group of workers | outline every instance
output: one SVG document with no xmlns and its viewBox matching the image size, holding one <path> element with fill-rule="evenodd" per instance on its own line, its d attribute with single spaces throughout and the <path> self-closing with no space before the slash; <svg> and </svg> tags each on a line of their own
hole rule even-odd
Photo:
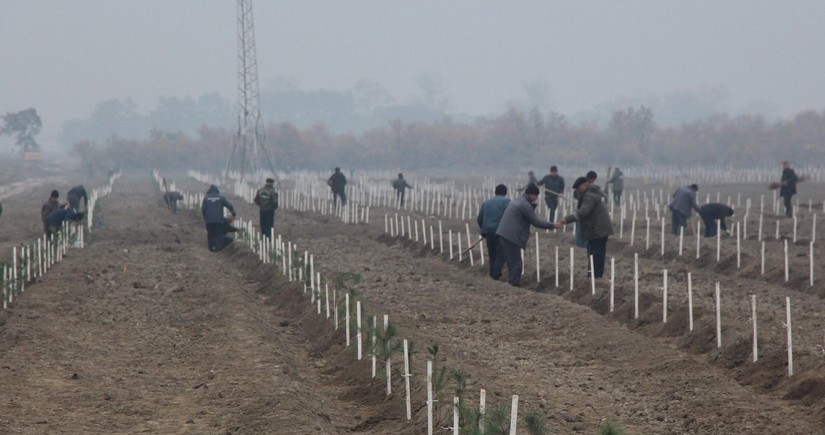
<svg viewBox="0 0 825 435">
<path fill-rule="evenodd" d="M 546 229 L 556 229 L 576 221 L 576 245 L 587 249 L 588 257 L 593 259 L 587 264 L 588 277 L 603 278 L 608 238 L 614 233 L 607 205 L 608 198 L 596 183 L 597 173 L 591 170 L 583 177 L 578 177 L 572 186 L 576 207 L 572 213 L 560 218 L 556 216 L 559 198 L 564 198 L 564 181 L 556 166 L 552 166 L 549 174 L 538 180 L 532 171 L 528 172 L 528 182 L 523 193 L 512 200 L 508 199 L 506 186 L 500 183 L 495 189 L 495 196 L 483 202 L 476 218 L 482 237 L 486 240 L 491 278 L 498 280 L 502 277 L 503 265 L 507 264 L 509 284 L 520 286 L 523 266 L 522 251 L 527 248 L 531 226 Z M 672 234 L 682 235 L 694 209 L 699 214 L 705 226 L 704 237 L 717 237 L 717 226 L 730 235 L 724 219 L 733 215 L 734 211 L 730 206 L 719 203 L 709 203 L 699 207 L 696 200 L 697 184 L 677 188 L 669 205 L 672 218 Z M 783 163 L 782 180 L 776 184 L 784 201 L 786 216 L 793 217 L 791 199 L 796 193 L 796 184 L 799 179 L 787 161 Z M 617 167 L 607 184 L 613 184 L 613 204 L 619 207 L 624 187 L 623 173 Z M 535 210 L 541 191 L 538 186 L 543 186 L 550 220 L 546 221 L 540 218 Z"/>
<path fill-rule="evenodd" d="M 82 201 L 84 210 L 88 208 L 88 196 L 86 190 L 81 184 L 70 189 L 66 196 L 66 201 L 61 204 L 59 198 L 60 196 L 58 190 L 52 190 L 49 197 L 41 207 L 41 218 L 44 234 L 49 238 L 58 231 L 64 222 L 80 221 L 84 218 L 85 213 L 80 211 L 81 200 Z"/>
</svg>

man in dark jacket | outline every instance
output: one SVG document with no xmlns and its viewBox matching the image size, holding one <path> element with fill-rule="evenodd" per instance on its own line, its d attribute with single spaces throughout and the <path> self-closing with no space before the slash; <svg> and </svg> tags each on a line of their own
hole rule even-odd
<svg viewBox="0 0 825 435">
<path fill-rule="evenodd" d="M 534 184 L 529 184 L 526 189 L 524 194 L 509 202 L 505 210 L 496 233 L 500 247 L 506 260 L 509 275 L 508 282 L 515 287 L 520 286 L 523 264 L 521 254 L 521 250 L 526 248 L 530 235 L 530 225 L 549 230 L 555 228 L 554 223 L 542 220 L 535 213 L 536 202 L 540 193 L 539 188 Z"/>
<path fill-rule="evenodd" d="M 502 217 L 510 201 L 507 197 L 507 186 L 500 184 L 495 187 L 495 196 L 484 201 L 479 210 L 477 217 L 477 222 L 479 226 L 482 237 L 486 239 L 490 268 L 490 276 L 497 281 L 501 276 L 504 263 L 504 255 L 499 246 L 498 238 L 496 234 Z"/>
<path fill-rule="evenodd" d="M 57 234 L 64 221 L 81 221 L 84 217 L 84 213 L 78 212 L 74 209 L 70 207 L 65 208 L 59 208 L 53 211 L 47 216 L 46 220 L 48 227 L 48 231 L 46 232 L 47 238 L 51 238 L 52 234 Z"/>
<path fill-rule="evenodd" d="M 258 190 L 253 202 L 259 207 L 259 215 L 260 229 L 264 237 L 271 238 L 271 234 L 274 223 L 275 210 L 279 208 L 279 196 L 277 192 L 274 188 L 274 178 L 267 178 L 263 187 Z"/>
<path fill-rule="evenodd" d="M 413 188 L 407 182 L 404 178 L 402 173 L 399 173 L 397 178 L 391 183 L 396 193 L 397 203 L 400 208 L 404 208 L 405 202 L 405 192 L 407 188 Z"/>
<path fill-rule="evenodd" d="M 339 167 L 336 167 L 333 174 L 328 178 L 327 183 L 331 188 L 333 195 L 334 202 L 336 209 L 338 206 L 338 201 L 340 198 L 340 205 L 345 207 L 347 200 L 345 189 L 347 182 L 346 178 L 342 172 L 341 172 Z"/>
<path fill-rule="evenodd" d="M 720 221 L 721 230 L 725 231 L 725 233 L 729 235 L 730 233 L 726 226 L 725 218 L 734 215 L 734 210 L 730 207 L 720 203 L 709 203 L 700 207 L 698 212 L 705 225 L 704 237 L 715 237 L 717 234 L 717 229 L 716 220 Z"/>
<path fill-rule="evenodd" d="M 577 191 L 581 200 L 576 211 L 559 221 L 560 225 L 578 222 L 578 226 L 582 228 L 582 236 L 587 243 L 588 257 L 593 256 L 593 277 L 598 278 L 603 277 L 607 241 L 609 236 L 613 234 L 612 223 L 600 189 L 593 189 L 594 186 L 590 186 L 586 178 L 580 176 L 573 185 L 573 189 Z"/>
<path fill-rule="evenodd" d="M 216 252 L 222 250 L 226 245 L 224 238 L 224 226 L 226 222 L 224 215 L 224 208 L 229 209 L 234 219 L 236 215 L 234 207 L 228 202 L 224 196 L 220 194 L 218 188 L 211 184 L 202 203 L 202 214 L 206 225 L 208 245 L 210 251 Z"/>
<path fill-rule="evenodd" d="M 623 174 L 621 170 L 617 167 L 613 175 L 610 179 L 606 184 L 612 184 L 614 207 L 620 207 L 621 198 L 623 190 Z"/>
<path fill-rule="evenodd" d="M 693 185 L 680 187 L 673 195 L 672 200 L 669 206 L 672 216 L 672 232 L 675 236 L 680 234 L 680 228 L 686 227 L 691 216 L 692 210 L 700 211 L 696 199 L 696 193 L 699 187 L 695 184 L 691 184 Z"/>
<path fill-rule="evenodd" d="M 787 217 L 793 217 L 793 212 L 792 199 L 793 195 L 797 194 L 796 184 L 798 180 L 798 178 L 794 170 L 790 166 L 789 162 L 785 161 L 782 163 L 783 169 L 780 185 L 780 196 L 784 199 L 785 213 Z"/>
<path fill-rule="evenodd" d="M 70 207 L 79 210 L 80 200 L 83 199 L 83 208 L 86 209 L 87 208 L 88 198 L 87 193 L 85 189 L 81 184 L 69 190 L 67 194 L 67 200 Z"/>
<path fill-rule="evenodd" d="M 557 218 L 555 216 L 558 205 L 558 198 L 564 194 L 565 185 L 564 178 L 558 174 L 557 166 L 553 165 L 550 169 L 550 173 L 546 175 L 536 183 L 539 186 L 544 186 L 545 190 L 544 195 L 546 204 L 549 212 L 551 222 Z"/>
<path fill-rule="evenodd" d="M 44 234 L 50 234 L 49 226 L 47 222 L 47 217 L 54 211 L 60 208 L 59 199 L 59 193 L 57 190 L 53 190 L 50 195 L 46 202 L 45 201 L 41 207 L 41 218 L 43 225 Z"/>
</svg>

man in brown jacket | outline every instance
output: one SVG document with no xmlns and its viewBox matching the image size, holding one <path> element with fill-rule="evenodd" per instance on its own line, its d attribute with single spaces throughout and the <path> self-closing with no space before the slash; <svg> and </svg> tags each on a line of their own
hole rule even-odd
<svg viewBox="0 0 825 435">
<path fill-rule="evenodd" d="M 47 219 L 48 215 L 59 208 L 60 208 L 59 199 L 59 193 L 57 190 L 53 190 L 50 195 L 46 202 L 44 202 L 41 208 L 41 218 L 43 225 L 44 234 L 50 234 L 49 225 Z"/>
<path fill-rule="evenodd" d="M 576 211 L 559 221 L 558 224 L 568 224 L 576 221 L 582 229 L 582 236 L 587 243 L 588 255 L 593 257 L 593 277 L 598 278 L 603 277 L 607 241 L 609 236 L 613 234 L 612 222 L 600 190 L 591 188 L 586 178 L 580 177 L 573 183 L 573 188 L 582 198 Z"/>
</svg>

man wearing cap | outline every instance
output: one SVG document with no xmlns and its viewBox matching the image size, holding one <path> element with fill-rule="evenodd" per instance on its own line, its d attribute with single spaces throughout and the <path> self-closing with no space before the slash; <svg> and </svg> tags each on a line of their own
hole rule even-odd
<svg viewBox="0 0 825 435">
<path fill-rule="evenodd" d="M 263 187 L 258 190 L 254 199 L 254 203 L 259 207 L 259 221 L 261 233 L 266 237 L 270 239 L 274 221 L 275 210 L 279 208 L 279 196 L 277 192 L 274 188 L 274 179 L 267 178 Z"/>
<path fill-rule="evenodd" d="M 691 184 L 693 185 L 680 187 L 673 195 L 672 200 L 669 206 L 672 216 L 672 232 L 675 236 L 680 234 L 680 228 L 686 227 L 693 210 L 700 212 L 699 208 L 697 204 L 696 195 L 698 188 L 697 184 Z"/>
<path fill-rule="evenodd" d="M 556 219 L 556 212 L 558 205 L 558 198 L 564 194 L 565 185 L 564 178 L 558 174 L 558 168 L 554 164 L 550 169 L 550 173 L 546 175 L 536 183 L 539 186 L 544 186 L 545 190 L 544 194 L 546 203 L 551 221 Z"/>
<path fill-rule="evenodd" d="M 724 204 L 718 203 L 709 203 L 700 207 L 698 214 L 702 219 L 705 225 L 704 237 L 715 237 L 717 234 L 717 226 L 716 222 L 718 219 L 720 229 L 725 232 L 726 235 L 730 235 L 730 232 L 727 228 L 725 218 L 728 217 L 733 216 L 734 210 L 730 207 Z"/>
<path fill-rule="evenodd" d="M 507 197 L 507 187 L 503 184 L 498 184 L 495 189 L 495 196 L 484 201 L 479 210 L 477 217 L 477 222 L 480 228 L 481 236 L 486 239 L 490 268 L 490 275 L 494 280 L 498 280 L 501 276 L 505 258 L 500 248 L 496 232 L 499 227 L 501 219 L 510 201 Z"/>
<path fill-rule="evenodd" d="M 496 235 L 507 265 L 509 275 L 508 282 L 515 287 L 520 286 L 523 265 L 521 251 L 526 248 L 530 235 L 530 225 L 546 229 L 554 229 L 556 224 L 540 219 L 535 212 L 536 203 L 540 193 L 539 188 L 534 184 L 528 184 L 524 194 L 510 201 L 503 214 L 497 230 Z"/>
<path fill-rule="evenodd" d="M 49 224 L 47 222 L 47 217 L 54 211 L 60 208 L 59 201 L 59 193 L 57 190 L 53 190 L 50 195 L 46 202 L 44 202 L 41 208 L 41 219 L 43 224 L 43 228 L 44 234 L 50 234 Z"/>
<path fill-rule="evenodd" d="M 591 186 L 586 177 L 580 177 L 573 183 L 573 189 L 577 192 L 580 199 L 578 207 L 576 211 L 560 220 L 557 224 L 562 225 L 577 222 L 577 226 L 581 228 L 583 239 L 587 242 L 588 257 L 592 256 L 593 262 L 592 274 L 596 278 L 602 278 L 604 271 L 604 266 L 606 255 L 606 248 L 608 237 L 613 234 L 612 224 L 607 207 L 603 199 L 604 197 L 598 186 Z"/>
<path fill-rule="evenodd" d="M 334 203 L 336 208 L 338 207 L 338 201 L 340 198 L 340 205 L 345 206 L 347 202 L 345 188 L 347 181 L 343 173 L 341 172 L 339 167 L 336 167 L 333 174 L 328 178 L 327 183 L 332 190 Z"/>
</svg>

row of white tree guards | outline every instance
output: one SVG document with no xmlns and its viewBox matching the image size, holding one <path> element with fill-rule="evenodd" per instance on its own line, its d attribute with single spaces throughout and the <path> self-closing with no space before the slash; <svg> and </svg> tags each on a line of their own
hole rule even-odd
<svg viewBox="0 0 825 435">
<path fill-rule="evenodd" d="M 48 238 L 44 235 L 31 242 L 12 247 L 12 258 L 9 263 L 3 263 L 0 285 L 2 292 L 2 304 L 3 310 L 25 291 L 26 285 L 41 277 L 56 263 L 62 260 L 64 256 L 68 253 L 69 247 L 80 248 L 85 247 L 85 232 L 91 233 L 94 227 L 93 222 L 97 202 L 111 192 L 113 184 L 120 176 L 120 171 L 108 178 L 107 182 L 103 185 L 92 189 L 88 199 L 85 223 L 79 225 L 72 222 L 64 222 L 57 233 Z"/>
</svg>

